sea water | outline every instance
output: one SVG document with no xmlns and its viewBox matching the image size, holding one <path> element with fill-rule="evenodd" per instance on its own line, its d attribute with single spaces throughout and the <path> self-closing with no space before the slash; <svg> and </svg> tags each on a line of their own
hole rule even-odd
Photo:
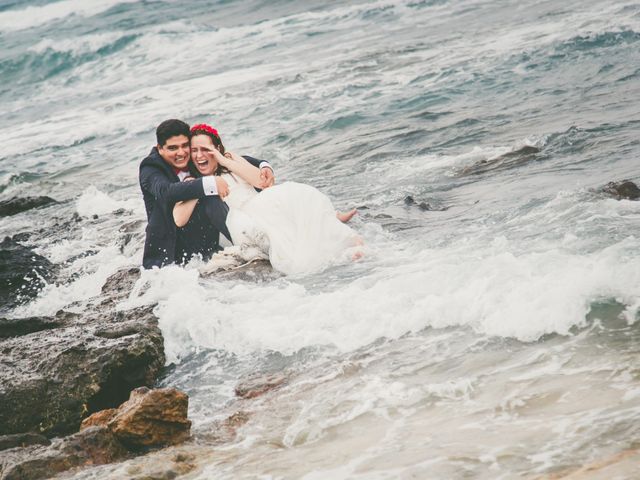
<svg viewBox="0 0 640 480">
<path fill-rule="evenodd" d="M 640 111 L 640 5 L 633 1 L 564 1 L 413 0 L 273 2 L 76 0 L 0 2 L 0 201 L 19 196 L 49 195 L 60 203 L 0 220 L 1 236 L 38 230 L 26 243 L 60 267 L 59 276 L 30 301 L 11 311 L 11 316 L 48 315 L 98 294 L 105 279 L 121 268 L 140 264 L 145 215 L 137 178 L 138 164 L 154 144 L 154 127 L 168 117 L 210 123 L 220 131 L 227 148 L 272 162 L 278 182 L 290 180 L 311 184 L 330 197 L 337 209 L 360 209 L 352 224 L 366 242 L 363 260 L 327 265 L 324 271 L 289 277 L 236 280 L 202 274 L 203 262 L 146 272 L 121 309 L 154 302 L 165 340 L 168 367 L 160 383 L 189 393 L 196 469 L 184 478 L 478 478 L 487 479 L 534 478 L 602 460 L 636 446 L 640 435 L 640 202 L 612 199 L 599 191 L 608 181 L 638 178 Z M 242 405 L 250 417 L 232 441 L 214 442 L 216 423 L 235 411 L 234 385 L 249 374 L 285 372 L 290 381 L 281 390 Z M 126 464 L 75 472 L 76 478 L 119 478 L 135 476 Z M 635 471 L 623 471 L 620 478 L 635 478 Z"/>
</svg>

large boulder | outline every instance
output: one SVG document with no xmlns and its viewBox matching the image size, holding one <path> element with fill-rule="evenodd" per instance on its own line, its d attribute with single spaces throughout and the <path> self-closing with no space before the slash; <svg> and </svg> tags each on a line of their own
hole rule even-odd
<svg viewBox="0 0 640 480">
<path fill-rule="evenodd" d="M 77 431 L 83 418 L 94 412 L 119 405 L 129 397 L 130 391 L 137 387 L 153 385 L 165 362 L 163 340 L 152 305 L 126 311 L 116 311 L 111 300 L 107 301 L 103 299 L 82 314 L 74 314 L 62 311 L 51 317 L 38 317 L 26 319 L 0 319 L 0 435 L 35 432 L 51 437 Z"/>
<path fill-rule="evenodd" d="M 95 426 L 104 426 L 112 432 L 118 440 L 132 449 L 171 445 L 180 443 L 189 438 L 191 423 L 187 418 L 188 408 L 188 395 L 173 388 L 151 389 L 142 387 L 133 391 L 128 401 L 124 403 L 117 409 L 108 409 L 94 414 L 83 421 L 81 428 L 89 428 Z"/>
</svg>

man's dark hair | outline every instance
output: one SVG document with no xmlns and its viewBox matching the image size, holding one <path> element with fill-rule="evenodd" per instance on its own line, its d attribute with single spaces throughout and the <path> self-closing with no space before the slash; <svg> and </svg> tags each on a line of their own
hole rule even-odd
<svg viewBox="0 0 640 480">
<path fill-rule="evenodd" d="M 190 139 L 190 126 L 181 120 L 173 119 L 163 121 L 157 128 L 156 131 L 157 145 L 163 146 L 169 138 L 176 136 L 183 135 Z"/>
</svg>

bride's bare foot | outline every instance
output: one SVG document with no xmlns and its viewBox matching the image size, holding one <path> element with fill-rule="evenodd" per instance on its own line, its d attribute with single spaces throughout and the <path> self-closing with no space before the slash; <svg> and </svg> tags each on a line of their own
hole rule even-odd
<svg viewBox="0 0 640 480">
<path fill-rule="evenodd" d="M 355 252 L 352 255 L 352 261 L 356 261 L 359 260 L 364 257 L 364 252 L 362 248 L 357 248 Z M 362 237 L 358 235 L 357 235 L 353 237 L 353 242 L 355 246 L 359 247 L 363 247 L 364 245 L 364 241 Z"/>
<path fill-rule="evenodd" d="M 355 215 L 357 214 L 357 210 L 355 209 L 350 210 L 352 211 L 346 212 L 336 212 L 336 216 L 341 222 L 346 223 Z"/>
</svg>

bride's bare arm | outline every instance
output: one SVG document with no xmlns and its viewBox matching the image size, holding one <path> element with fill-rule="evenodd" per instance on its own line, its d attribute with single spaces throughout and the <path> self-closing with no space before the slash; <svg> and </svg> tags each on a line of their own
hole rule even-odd
<svg viewBox="0 0 640 480">
<path fill-rule="evenodd" d="M 177 227 L 181 227 L 185 226 L 188 222 L 194 210 L 197 203 L 198 199 L 191 199 L 193 200 L 181 201 L 176 203 L 173 209 L 173 215 L 174 221 Z"/>
<path fill-rule="evenodd" d="M 258 188 L 262 188 L 264 187 L 260 169 L 256 167 L 240 156 L 232 152 L 228 152 L 224 155 L 217 151 L 213 152 L 218 162 L 233 173 L 239 176 L 254 187 Z"/>
</svg>

